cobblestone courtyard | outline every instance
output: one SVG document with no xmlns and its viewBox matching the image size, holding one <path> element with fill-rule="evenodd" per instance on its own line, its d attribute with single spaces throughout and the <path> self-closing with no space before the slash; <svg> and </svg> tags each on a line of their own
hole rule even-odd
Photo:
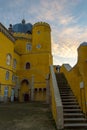
<svg viewBox="0 0 87 130">
<path fill-rule="evenodd" d="M 56 130 L 54 121 L 53 120 L 51 112 L 49 107 L 48 106 L 48 105 L 41 103 L 37 103 L 33 102 L 35 103 L 22 103 L 6 104 L 0 104 L 0 130 Z"/>
</svg>

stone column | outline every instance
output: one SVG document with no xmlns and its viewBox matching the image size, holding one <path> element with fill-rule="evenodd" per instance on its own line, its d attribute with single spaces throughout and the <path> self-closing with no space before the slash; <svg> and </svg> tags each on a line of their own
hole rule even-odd
<svg viewBox="0 0 87 130">
<path fill-rule="evenodd" d="M 34 76 L 32 74 L 32 79 L 31 83 L 32 81 L 31 86 L 31 101 L 35 100 L 34 99 Z"/>
</svg>

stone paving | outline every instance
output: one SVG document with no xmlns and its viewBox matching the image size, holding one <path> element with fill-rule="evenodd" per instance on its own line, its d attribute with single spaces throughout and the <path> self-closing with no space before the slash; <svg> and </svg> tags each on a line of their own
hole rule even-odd
<svg viewBox="0 0 87 130">
<path fill-rule="evenodd" d="M 9 104 L 11 103 L 5 104 L 0 104 L 0 130 L 56 130 L 55 122 L 54 121 L 52 117 L 51 111 L 48 105 L 45 104 L 40 102 L 33 102 L 31 103 L 17 103 Z"/>
</svg>

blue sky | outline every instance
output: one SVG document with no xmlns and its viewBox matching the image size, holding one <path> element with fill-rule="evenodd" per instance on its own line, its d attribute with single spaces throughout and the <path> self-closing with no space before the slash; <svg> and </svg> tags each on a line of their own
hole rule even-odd
<svg viewBox="0 0 87 130">
<path fill-rule="evenodd" d="M 40 21 L 44 21 L 50 24 L 52 31 L 51 35 L 52 37 L 52 48 L 53 58 L 54 64 L 59 64 L 68 63 L 73 66 L 74 65 L 76 64 L 77 60 L 77 49 L 82 42 L 87 41 L 87 0 L 0 0 L 0 22 L 6 26 L 7 28 L 11 22 L 11 24 L 20 23 L 23 18 L 27 21 L 25 22 L 29 22 L 33 24 L 36 22 Z"/>
</svg>

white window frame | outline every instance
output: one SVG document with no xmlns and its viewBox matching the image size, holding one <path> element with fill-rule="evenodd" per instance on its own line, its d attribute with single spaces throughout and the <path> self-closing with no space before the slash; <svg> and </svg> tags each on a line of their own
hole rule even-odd
<svg viewBox="0 0 87 130">
<path fill-rule="evenodd" d="M 9 89 L 7 85 L 4 89 L 4 96 L 8 97 L 8 93 Z"/>
<path fill-rule="evenodd" d="M 26 51 L 31 51 L 32 49 L 32 44 L 31 43 L 27 43 L 26 46 Z"/>
<path fill-rule="evenodd" d="M 17 60 L 15 59 L 13 59 L 13 68 L 15 69 L 17 66 Z"/>
<path fill-rule="evenodd" d="M 12 77 L 12 81 L 15 82 L 15 75 L 13 73 Z"/>
<path fill-rule="evenodd" d="M 12 60 L 11 54 L 7 54 L 6 59 L 6 63 L 7 65 L 11 65 L 11 58 Z"/>
<path fill-rule="evenodd" d="M 6 71 L 6 80 L 9 80 L 9 75 L 10 75 L 9 71 Z"/>
</svg>

